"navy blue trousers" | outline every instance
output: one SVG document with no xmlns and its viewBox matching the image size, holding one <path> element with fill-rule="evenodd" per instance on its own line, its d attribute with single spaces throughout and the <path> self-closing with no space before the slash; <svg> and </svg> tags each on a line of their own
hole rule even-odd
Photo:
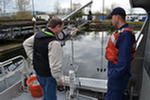
<svg viewBox="0 0 150 100">
<path fill-rule="evenodd" d="M 37 79 L 41 86 L 43 90 L 43 100 L 57 100 L 57 93 L 56 95 L 57 91 L 57 84 L 56 80 L 52 77 L 42 77 L 36 74 Z"/>
<path fill-rule="evenodd" d="M 109 77 L 108 75 L 108 80 L 107 87 L 108 85 L 107 89 L 107 93 L 105 99 L 106 100 L 124 100 L 124 92 L 127 86 L 128 82 L 129 81 L 123 78 L 124 77 L 117 79 L 110 75 Z"/>
<path fill-rule="evenodd" d="M 108 89 L 105 99 L 106 100 L 124 100 L 124 91 L 118 90 L 119 91 L 113 90 Z"/>
</svg>

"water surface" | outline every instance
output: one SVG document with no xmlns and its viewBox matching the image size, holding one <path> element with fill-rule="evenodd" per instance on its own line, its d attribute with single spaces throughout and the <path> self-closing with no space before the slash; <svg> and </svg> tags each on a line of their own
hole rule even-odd
<svg viewBox="0 0 150 100">
<path fill-rule="evenodd" d="M 105 50 L 108 39 L 110 36 L 107 31 L 101 32 L 96 32 L 92 31 L 94 32 L 85 32 L 81 33 L 74 38 L 73 41 L 69 40 L 67 40 L 64 47 L 63 48 L 63 67 L 64 69 L 66 65 L 67 67 L 67 62 L 69 61 L 69 57 L 73 56 L 72 55 L 72 41 L 73 43 L 73 52 L 74 64 L 78 65 L 78 76 L 83 77 L 85 77 L 107 79 L 107 60 L 105 58 Z"/>
</svg>

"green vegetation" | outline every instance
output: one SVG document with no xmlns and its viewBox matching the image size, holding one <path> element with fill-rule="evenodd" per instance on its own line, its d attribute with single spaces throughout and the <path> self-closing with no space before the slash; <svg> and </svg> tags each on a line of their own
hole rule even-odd
<svg viewBox="0 0 150 100">
<path fill-rule="evenodd" d="M 137 22 L 133 21 L 125 21 L 129 24 L 143 24 L 145 22 L 139 21 Z M 105 20 L 101 22 L 111 23 L 111 21 L 109 20 Z"/>
<path fill-rule="evenodd" d="M 139 21 L 138 22 L 132 21 L 127 21 L 127 23 L 132 24 L 143 24 L 145 22 Z"/>
<path fill-rule="evenodd" d="M 31 11 L 26 11 L 20 12 L 20 11 L 16 13 L 18 14 L 11 16 L 11 19 L 31 19 L 32 18 Z"/>
</svg>

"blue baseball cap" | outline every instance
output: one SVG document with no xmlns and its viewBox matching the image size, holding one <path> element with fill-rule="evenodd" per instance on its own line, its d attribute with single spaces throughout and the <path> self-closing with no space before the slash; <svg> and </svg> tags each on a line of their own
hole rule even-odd
<svg viewBox="0 0 150 100">
<path fill-rule="evenodd" d="M 106 15 L 106 19 L 112 19 L 110 18 L 114 15 L 120 15 L 124 17 L 125 19 L 126 14 L 125 10 L 123 8 L 119 7 L 118 7 L 114 9 L 113 10 L 107 17 Z"/>
</svg>

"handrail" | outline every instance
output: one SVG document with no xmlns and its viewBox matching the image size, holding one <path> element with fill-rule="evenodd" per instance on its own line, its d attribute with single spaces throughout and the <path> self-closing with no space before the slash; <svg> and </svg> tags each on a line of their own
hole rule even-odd
<svg viewBox="0 0 150 100">
<path fill-rule="evenodd" d="M 3 81 L 4 80 L 7 87 L 8 89 L 9 85 L 7 79 L 13 75 L 18 72 L 23 71 L 23 67 L 19 68 L 14 71 L 11 71 L 6 74 L 4 68 L 6 66 L 13 63 L 13 61 L 19 59 L 23 60 L 22 63 L 23 64 L 25 60 L 25 58 L 21 55 L 14 57 L 10 59 L 3 62 L 0 62 L 0 68 L 2 71 L 3 76 L 1 78 L 0 76 L 0 81 Z"/>
<path fill-rule="evenodd" d="M 14 60 L 20 58 L 22 58 L 24 60 L 26 59 L 21 55 L 14 57 L 10 59 L 3 62 L 0 62 L 0 64 L 5 65 L 3 64 L 9 65 L 6 63 L 9 63 Z M 0 67 L 1 67 L 1 66 L 0 65 Z"/>
</svg>

